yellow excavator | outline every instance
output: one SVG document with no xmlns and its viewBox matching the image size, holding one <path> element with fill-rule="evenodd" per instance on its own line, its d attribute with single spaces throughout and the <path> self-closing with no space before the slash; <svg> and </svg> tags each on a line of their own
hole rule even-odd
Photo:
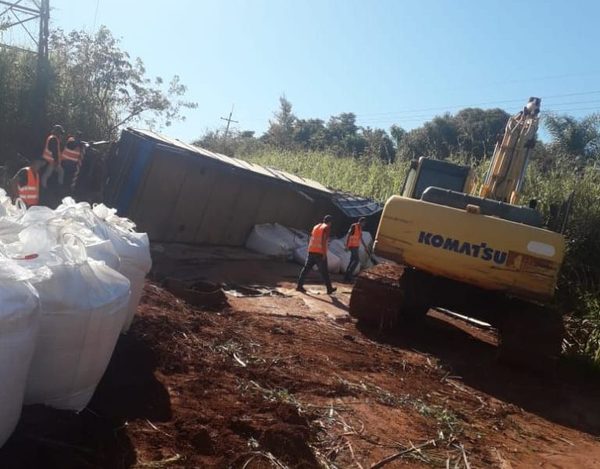
<svg viewBox="0 0 600 469">
<path fill-rule="evenodd" d="M 527 166 L 536 141 L 541 100 L 531 97 L 523 110 L 509 119 L 504 132 L 498 139 L 485 180 L 477 188 L 471 168 L 424 157 L 412 163 L 400 195 L 392 197 L 386 202 L 375 239 L 374 253 L 398 264 L 384 263 L 362 272 L 353 288 L 349 312 L 361 322 L 384 329 L 410 324 L 426 315 L 430 308 L 441 308 L 482 320 L 497 328 L 499 335 L 499 349 L 501 357 L 511 361 L 544 366 L 560 354 L 564 329 L 561 316 L 547 305 L 553 297 L 565 251 L 565 241 L 562 234 L 544 228 L 544 221 L 533 200 L 526 206 L 518 205 Z"/>
</svg>

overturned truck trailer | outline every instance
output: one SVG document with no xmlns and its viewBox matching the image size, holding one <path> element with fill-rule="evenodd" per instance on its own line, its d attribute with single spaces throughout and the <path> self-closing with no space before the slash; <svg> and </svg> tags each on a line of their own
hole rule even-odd
<svg viewBox="0 0 600 469">
<path fill-rule="evenodd" d="M 141 231 L 146 231 L 152 241 L 238 246 L 243 246 L 254 224 L 277 223 L 294 228 L 306 230 L 328 213 L 334 215 L 334 228 L 340 235 L 356 217 L 366 216 L 375 231 L 381 211 L 381 205 L 370 200 L 333 191 L 316 182 L 287 173 L 209 151 L 146 130 L 126 129 L 122 133 L 115 152 L 108 161 L 108 177 L 105 189 L 105 203 L 118 209 L 118 214 L 134 220 Z"/>
</svg>

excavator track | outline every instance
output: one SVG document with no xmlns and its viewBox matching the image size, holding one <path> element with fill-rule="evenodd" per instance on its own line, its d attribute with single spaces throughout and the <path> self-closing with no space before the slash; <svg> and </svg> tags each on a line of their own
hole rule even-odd
<svg viewBox="0 0 600 469">
<path fill-rule="evenodd" d="M 349 306 L 351 316 L 357 318 L 360 323 L 381 328 L 391 328 L 397 324 L 404 297 L 401 287 L 401 283 L 405 268 L 403 266 L 388 264 L 380 264 L 360 273 L 353 288 Z"/>
<path fill-rule="evenodd" d="M 350 314 L 364 324 L 382 329 L 390 329 L 396 326 L 401 321 L 415 321 L 425 316 L 429 308 L 423 294 L 426 280 L 420 272 L 408 267 L 392 264 L 380 264 L 361 273 L 358 278 L 353 289 L 350 301 Z"/>
<path fill-rule="evenodd" d="M 498 352 L 500 360 L 509 363 L 525 366 L 530 369 L 541 371 L 549 371 L 554 367 L 562 350 L 562 344 L 565 332 L 562 316 L 550 308 L 518 300 L 509 300 L 503 311 L 499 312 L 497 325 L 499 336 Z"/>
<path fill-rule="evenodd" d="M 390 330 L 401 323 L 413 325 L 425 316 L 430 306 L 444 307 L 490 323 L 497 328 L 499 338 L 498 357 L 501 361 L 545 373 L 553 371 L 560 355 L 565 330 L 561 316 L 547 307 L 484 290 L 468 285 L 433 276 L 426 273 L 406 266 L 387 264 L 380 264 L 361 273 L 357 279 L 350 300 L 350 314 L 363 324 L 370 327 L 377 327 L 381 330 Z"/>
</svg>

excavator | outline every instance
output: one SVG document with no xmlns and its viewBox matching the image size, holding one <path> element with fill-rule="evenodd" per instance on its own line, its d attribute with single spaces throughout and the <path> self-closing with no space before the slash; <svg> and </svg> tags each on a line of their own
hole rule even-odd
<svg viewBox="0 0 600 469">
<path fill-rule="evenodd" d="M 412 162 L 400 195 L 392 196 L 385 204 L 376 235 L 373 250 L 375 254 L 396 263 L 382 263 L 360 274 L 351 293 L 350 312 L 360 323 L 385 329 L 417 324 L 432 307 L 453 312 L 491 324 L 498 330 L 500 359 L 543 368 L 556 361 L 561 350 L 564 328 L 561 316 L 550 306 L 565 253 L 565 240 L 562 234 L 546 228 L 535 200 L 524 206 L 519 204 L 527 166 L 534 148 L 539 121 L 541 99 L 532 97 L 519 113 L 509 118 L 503 134 L 498 138 L 487 174 L 478 188 L 472 168 L 426 157 Z"/>
</svg>

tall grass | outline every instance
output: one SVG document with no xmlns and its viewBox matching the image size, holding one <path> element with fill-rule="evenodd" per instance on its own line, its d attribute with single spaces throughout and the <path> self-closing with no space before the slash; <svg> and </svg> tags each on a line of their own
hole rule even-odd
<svg viewBox="0 0 600 469">
<path fill-rule="evenodd" d="M 289 172 L 305 178 L 312 179 L 330 188 L 368 197 L 383 202 L 392 195 L 400 192 L 403 184 L 408 167 L 406 162 L 388 164 L 378 161 L 364 161 L 353 158 L 344 158 L 321 152 L 302 152 L 280 151 L 265 149 L 254 153 L 238 156 L 241 158 L 251 162 Z"/>
<path fill-rule="evenodd" d="M 565 236 L 567 243 L 567 253 L 561 272 L 557 300 L 568 315 L 567 322 L 569 334 L 566 343 L 568 352 L 585 356 L 600 366 L 600 173 L 595 166 L 577 167 L 567 158 L 558 158 L 552 168 L 543 171 L 536 167 L 530 168 L 526 189 L 527 195 L 540 199 L 542 212 L 549 214 L 551 204 L 560 204 L 572 195 L 572 209 L 566 225 Z"/>
</svg>

